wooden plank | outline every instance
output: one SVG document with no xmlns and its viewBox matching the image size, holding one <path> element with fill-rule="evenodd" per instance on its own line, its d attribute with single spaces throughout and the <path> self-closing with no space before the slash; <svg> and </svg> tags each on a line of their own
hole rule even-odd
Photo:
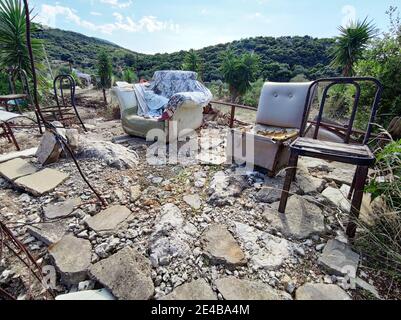
<svg viewBox="0 0 401 320">
<path fill-rule="evenodd" d="M 328 143 L 326 141 L 322 141 L 310 139 L 310 141 L 305 141 L 302 139 L 297 139 L 293 144 L 293 148 L 307 148 L 311 150 L 319 150 L 325 152 L 331 152 L 329 153 L 337 152 L 346 155 L 356 155 L 368 157 L 374 156 L 370 150 L 367 146 L 353 146 L 344 144 Z"/>
</svg>

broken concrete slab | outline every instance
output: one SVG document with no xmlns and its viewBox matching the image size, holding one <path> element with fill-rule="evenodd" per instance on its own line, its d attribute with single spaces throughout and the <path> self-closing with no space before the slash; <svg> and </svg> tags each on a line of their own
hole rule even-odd
<svg viewBox="0 0 401 320">
<path fill-rule="evenodd" d="M 159 300 L 176 300 L 180 301 L 185 300 L 201 301 L 210 300 L 217 300 L 216 294 L 213 291 L 207 282 L 203 279 L 199 279 L 193 281 L 189 283 L 184 284 L 176 288 L 173 292 Z"/>
<path fill-rule="evenodd" d="M 304 285 L 297 289 L 296 294 L 296 300 L 317 300 L 321 301 L 330 300 L 351 300 L 350 296 L 342 289 L 336 285 L 330 284 L 319 284 L 321 283 L 313 284 L 309 283 Z"/>
<path fill-rule="evenodd" d="M 294 195 L 289 198 L 285 214 L 278 213 L 279 202 L 272 204 L 271 208 L 266 208 L 266 209 L 263 215 L 264 219 L 268 222 L 267 228 L 272 231 L 278 231 L 288 237 L 299 239 L 304 239 L 309 237 L 312 235 L 322 235 L 325 231 L 324 217 L 322 210 L 316 205 L 306 200 L 299 196 Z"/>
<path fill-rule="evenodd" d="M 105 287 L 110 290 L 113 295 L 118 299 L 125 300 L 148 300 L 154 295 L 154 286 L 151 277 L 151 268 L 149 260 L 135 250 L 129 247 L 127 247 L 106 259 L 96 263 L 89 268 L 89 272 L 91 276 Z"/>
<path fill-rule="evenodd" d="M 283 300 L 283 297 L 274 289 L 268 285 L 264 283 L 257 281 L 244 280 L 238 279 L 234 277 L 229 277 L 225 278 L 216 280 L 216 286 L 218 290 L 222 295 L 225 300 Z"/>
<path fill-rule="evenodd" d="M 347 193 L 340 190 L 332 187 L 327 187 L 322 193 L 323 196 L 333 205 L 340 208 L 345 212 L 349 212 L 351 208 L 351 204 L 349 200 L 347 198 Z"/>
<path fill-rule="evenodd" d="M 246 264 L 246 259 L 244 254 L 241 248 L 237 242 L 228 230 L 226 226 L 217 224 L 213 224 L 206 229 L 203 235 L 201 240 L 203 244 L 204 254 L 209 260 L 212 264 L 223 264 L 229 267 L 241 266 Z"/>
<path fill-rule="evenodd" d="M 60 221 L 49 223 L 43 223 L 39 225 L 31 226 L 27 226 L 27 232 L 36 238 L 44 243 L 49 246 L 58 242 L 61 240 L 67 231 L 68 227 L 68 221 L 64 220 L 65 221 Z"/>
<path fill-rule="evenodd" d="M 92 249 L 91 243 L 87 240 L 77 238 L 73 235 L 67 234 L 58 242 L 49 247 L 49 254 L 54 263 L 56 268 L 60 273 L 62 282 L 68 285 L 74 285 L 86 279 L 87 275 L 87 271 L 91 263 Z"/>
<path fill-rule="evenodd" d="M 90 290 L 71 293 L 59 295 L 54 299 L 57 300 L 61 300 L 80 301 L 88 301 L 93 300 L 97 301 L 106 300 L 116 300 L 114 296 L 106 289 L 100 289 L 98 290 Z"/>
<path fill-rule="evenodd" d="M 200 209 L 202 204 L 201 205 L 201 200 L 198 194 L 195 194 L 191 195 L 185 195 L 183 198 L 184 201 L 190 206 L 194 209 L 196 210 Z"/>
<path fill-rule="evenodd" d="M 357 286 L 358 287 L 370 293 L 376 298 L 380 300 L 381 300 L 381 297 L 378 291 L 374 286 L 362 279 L 358 277 L 357 276 L 355 283 Z"/>
<path fill-rule="evenodd" d="M 46 130 L 42 137 L 40 144 L 36 153 L 36 156 L 39 162 L 43 165 L 54 163 L 58 161 L 60 157 L 62 152 L 62 148 L 55 136 L 52 132 Z"/>
<path fill-rule="evenodd" d="M 112 231 L 118 228 L 120 224 L 127 220 L 131 216 L 132 212 L 126 207 L 117 205 L 118 206 L 112 206 L 102 211 L 96 215 L 87 219 L 86 222 L 89 228 L 96 232 L 103 232 Z"/>
<path fill-rule="evenodd" d="M 56 187 L 62 183 L 69 177 L 66 173 L 53 169 L 47 168 L 43 170 L 27 176 L 22 177 L 16 180 L 15 181 L 16 186 L 30 193 L 35 196 L 41 196 L 49 192 L 53 191 Z"/>
<path fill-rule="evenodd" d="M 7 179 L 7 180 L 12 181 L 24 176 L 32 174 L 38 171 L 38 169 L 29 162 L 20 158 L 17 158 L 0 164 L 0 175 Z"/>
<path fill-rule="evenodd" d="M 335 240 L 329 240 L 325 247 L 321 256 L 318 260 L 318 263 L 321 265 L 331 274 L 343 276 L 347 275 L 351 278 L 356 279 L 357 270 L 359 263 L 359 255 L 352 250 L 350 246 L 344 243 L 334 239 Z"/>
<path fill-rule="evenodd" d="M 75 207 L 79 206 L 82 202 L 80 198 L 72 198 L 74 199 L 69 199 L 63 202 L 58 203 L 54 204 L 50 204 L 46 205 L 43 209 L 44 214 L 47 219 L 52 219 L 63 218 L 69 216 L 74 211 Z"/>
<path fill-rule="evenodd" d="M 35 156 L 36 152 L 37 152 L 37 148 L 35 147 L 36 148 L 32 148 L 20 151 L 12 152 L 6 154 L 0 155 L 0 163 L 1 163 L 18 158 L 29 158 Z"/>
</svg>

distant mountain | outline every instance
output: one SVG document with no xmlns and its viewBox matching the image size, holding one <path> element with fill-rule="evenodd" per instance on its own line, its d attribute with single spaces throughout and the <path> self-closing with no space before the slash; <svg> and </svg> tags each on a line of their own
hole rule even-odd
<svg viewBox="0 0 401 320">
<path fill-rule="evenodd" d="M 207 81 L 218 80 L 222 78 L 219 70 L 221 53 L 230 48 L 238 53 L 252 51 L 261 56 L 262 63 L 259 77 L 275 81 L 287 81 L 297 75 L 303 74 L 310 79 L 314 79 L 323 76 L 337 75 L 337 71 L 329 68 L 329 51 L 334 41 L 333 39 L 319 39 L 307 36 L 303 37 L 259 37 L 243 39 L 229 43 L 206 47 L 197 51 L 204 61 L 203 70 L 203 79 Z M 180 69 L 185 55 L 187 51 L 180 51 L 175 53 L 150 55 L 138 53 L 121 47 L 108 41 L 83 35 L 79 33 L 49 28 L 44 28 L 34 36 L 44 40 L 47 54 L 50 61 L 60 60 L 65 61 L 72 61 L 74 67 L 86 72 L 94 73 L 98 53 L 102 50 L 106 50 L 112 58 L 114 71 L 118 75 L 123 68 L 134 68 L 140 77 L 150 78 L 155 70 Z"/>
</svg>

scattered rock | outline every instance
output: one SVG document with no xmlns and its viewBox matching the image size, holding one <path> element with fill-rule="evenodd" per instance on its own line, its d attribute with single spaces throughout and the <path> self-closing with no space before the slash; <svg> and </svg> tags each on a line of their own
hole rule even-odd
<svg viewBox="0 0 401 320">
<path fill-rule="evenodd" d="M 54 169 L 46 168 L 46 169 L 30 175 L 19 178 L 15 182 L 16 185 L 21 188 L 35 196 L 41 196 L 52 191 L 59 185 L 65 181 L 68 177 L 67 174 Z"/>
<path fill-rule="evenodd" d="M 221 293 L 225 300 L 283 300 L 283 299 L 278 292 L 268 285 L 257 281 L 241 280 L 234 277 L 229 277 L 225 278 L 216 280 L 216 286 L 219 292 Z"/>
<path fill-rule="evenodd" d="M 226 175 L 222 170 L 214 175 L 210 185 L 210 193 L 211 195 L 208 201 L 210 203 L 220 207 L 231 204 L 233 202 L 229 199 L 232 197 L 239 197 L 242 192 L 247 186 L 247 182 L 244 176 L 240 176 L 234 175 L 232 176 Z"/>
<path fill-rule="evenodd" d="M 97 159 L 98 161 L 102 161 L 106 162 L 110 166 L 119 169 L 119 170 L 135 168 L 138 163 L 138 156 L 136 153 L 121 145 L 115 144 L 111 142 L 101 141 L 92 141 L 85 139 L 81 138 L 81 141 L 77 151 L 78 156 L 84 158 Z"/>
<path fill-rule="evenodd" d="M 268 223 L 268 229 L 274 231 L 278 231 L 288 237 L 299 239 L 309 238 L 312 234 L 322 234 L 325 232 L 324 217 L 321 209 L 316 205 L 305 200 L 298 196 L 294 195 L 289 198 L 285 214 L 282 214 L 278 212 L 279 203 L 274 203 L 271 207 L 266 209 L 263 216 Z"/>
<path fill-rule="evenodd" d="M 296 182 L 300 189 L 303 194 L 310 195 L 321 193 L 324 189 L 327 183 L 325 180 L 308 175 L 299 174 L 298 176 L 297 174 Z"/>
<path fill-rule="evenodd" d="M 184 217 L 180 209 L 175 205 L 169 203 L 160 208 L 160 213 L 155 222 L 155 227 L 154 231 L 151 235 L 149 243 L 151 256 L 154 266 L 161 265 L 166 265 L 170 263 L 171 257 L 186 255 L 190 250 L 188 242 L 192 240 L 191 230 L 196 228 L 189 223 L 184 223 Z"/>
<path fill-rule="evenodd" d="M 282 239 L 256 229 L 243 223 L 235 222 L 236 232 L 237 235 L 243 244 L 243 246 L 250 255 L 250 262 L 257 268 L 262 268 L 272 270 L 279 268 L 284 263 L 285 259 L 289 258 L 292 251 L 290 242 L 284 239 Z"/>
<path fill-rule="evenodd" d="M 217 224 L 215 224 L 208 227 L 202 236 L 202 240 L 205 254 L 212 264 L 224 264 L 230 267 L 245 265 L 246 263 L 245 255 L 238 244 L 234 238 L 228 230 L 226 226 Z"/>
<path fill-rule="evenodd" d="M 120 224 L 127 220 L 131 216 L 132 212 L 128 208 L 124 206 L 110 206 L 110 207 L 102 211 L 96 215 L 87 219 L 86 223 L 90 229 L 96 232 L 106 232 L 116 230 Z"/>
<path fill-rule="evenodd" d="M 58 203 L 54 204 L 50 204 L 46 205 L 43 209 L 44 214 L 47 219 L 52 219 L 63 218 L 69 216 L 73 212 L 75 207 L 79 206 L 81 203 L 81 199 L 79 198 L 72 198 L 74 199 L 69 199 L 63 202 Z"/>
<path fill-rule="evenodd" d="M 200 195 L 195 194 L 193 195 L 185 195 L 183 198 L 184 201 L 190 206 L 194 209 L 197 210 L 201 208 L 201 200 L 199 196 Z"/>
<path fill-rule="evenodd" d="M 17 158 L 0 164 L 0 174 L 5 178 L 10 181 L 12 181 L 24 176 L 26 176 L 34 173 L 38 171 L 39 170 L 35 167 L 29 162 L 20 158 Z"/>
<path fill-rule="evenodd" d="M 148 300 L 154 295 L 154 286 L 151 277 L 151 269 L 149 261 L 143 256 L 131 248 L 127 247 L 106 259 L 96 263 L 89 268 L 90 275 L 100 283 L 110 290 L 113 295 L 118 299 L 123 300 Z"/>
<path fill-rule="evenodd" d="M 142 193 L 141 191 L 141 187 L 139 185 L 135 185 L 130 188 L 130 201 L 134 203 L 135 202 L 140 198 Z"/>
<path fill-rule="evenodd" d="M 60 241 L 49 247 L 49 254 L 61 276 L 61 280 L 66 284 L 71 285 L 77 284 L 85 279 L 87 275 L 87 270 L 91 263 L 91 245 L 89 241 L 77 238 L 72 235 L 65 235 Z"/>
<path fill-rule="evenodd" d="M 359 262 L 359 255 L 356 253 L 346 244 L 337 240 L 329 240 L 327 244 L 324 249 L 322 254 L 318 261 L 329 273 L 336 275 L 347 275 L 351 278 L 355 279 Z"/>
<path fill-rule="evenodd" d="M 350 296 L 342 289 L 336 285 L 330 284 L 306 284 L 297 289 L 296 294 L 296 300 L 351 300 Z"/>
<path fill-rule="evenodd" d="M 173 292 L 166 296 L 160 300 L 176 300 L 180 301 L 185 300 L 196 300 L 200 301 L 211 300 L 217 300 L 216 295 L 206 281 L 202 279 L 198 279 L 189 283 L 184 284 L 176 288 Z"/>
<path fill-rule="evenodd" d="M 323 191 L 322 195 L 328 199 L 331 204 L 337 207 L 340 207 L 343 211 L 348 212 L 350 211 L 351 206 L 350 202 L 347 198 L 347 195 L 345 194 L 340 190 L 332 187 L 328 187 Z"/>
</svg>

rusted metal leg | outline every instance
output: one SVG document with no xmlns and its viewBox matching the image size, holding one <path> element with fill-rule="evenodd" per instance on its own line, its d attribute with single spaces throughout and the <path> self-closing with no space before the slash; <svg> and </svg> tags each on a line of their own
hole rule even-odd
<svg viewBox="0 0 401 320">
<path fill-rule="evenodd" d="M 350 190 L 348 196 L 348 200 L 351 200 L 354 192 L 355 188 L 356 179 L 358 171 L 358 168 L 357 168 L 354 176 L 353 179 Z"/>
<path fill-rule="evenodd" d="M 355 237 L 357 227 L 356 220 L 358 219 L 362 202 L 366 180 L 368 175 L 368 171 L 369 167 L 363 166 L 359 166 L 356 171 L 355 180 L 355 188 L 353 197 L 351 205 L 350 220 L 347 227 L 347 236 L 352 239 Z"/>
<path fill-rule="evenodd" d="M 12 129 L 8 123 L 3 124 L 5 125 L 6 129 L 8 134 L 15 146 L 18 152 L 19 150 L 20 152 L 20 148 L 19 146 L 12 130 Z"/>
<path fill-rule="evenodd" d="M 41 124 L 41 121 L 39 115 L 37 111 L 35 111 L 35 114 L 39 130 L 39 132 L 42 136 L 43 132 Z"/>
<path fill-rule="evenodd" d="M 279 209 L 278 211 L 281 213 L 285 213 L 285 211 L 289 195 L 290 188 L 292 183 L 295 178 L 296 174 L 296 169 L 298 161 L 298 155 L 293 152 L 291 152 L 291 154 L 289 162 L 289 166 L 287 170 L 286 176 L 282 193 L 280 202 Z"/>
</svg>

